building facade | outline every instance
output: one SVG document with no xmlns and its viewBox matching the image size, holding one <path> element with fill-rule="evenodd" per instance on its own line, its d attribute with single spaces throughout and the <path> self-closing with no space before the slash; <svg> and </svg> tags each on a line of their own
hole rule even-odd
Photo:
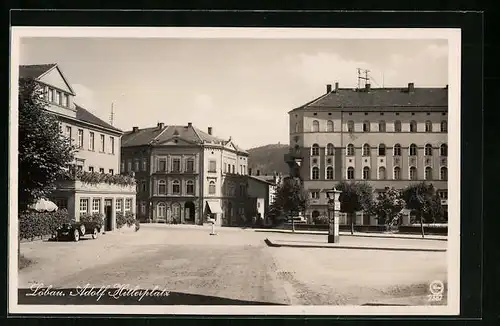
<svg viewBox="0 0 500 326">
<path fill-rule="evenodd" d="M 264 224 L 269 224 L 269 214 L 270 206 L 274 201 L 275 196 L 278 185 L 281 183 L 283 176 L 279 174 L 267 175 L 254 175 L 249 174 L 248 179 L 248 195 L 250 198 L 254 198 L 255 206 L 255 212 L 261 216 L 264 220 Z"/>
<path fill-rule="evenodd" d="M 334 89 L 328 84 L 326 93 L 310 102 L 289 112 L 291 153 L 285 156 L 285 160 L 297 169 L 304 182 L 304 187 L 310 192 L 311 204 L 306 214 L 308 218 L 327 214 L 327 199 L 323 190 L 332 187 L 340 181 L 368 181 L 378 193 L 388 187 L 403 188 L 412 183 L 424 181 L 431 183 L 436 187 L 444 205 L 447 206 L 448 152 L 447 140 L 448 124 L 447 120 L 448 104 L 448 86 L 441 88 L 415 88 L 413 82 L 402 88 L 372 88 L 368 83 L 364 89 L 353 89 L 339 88 L 337 82 Z M 376 224 L 375 218 L 358 214 L 356 224 Z"/>
<path fill-rule="evenodd" d="M 121 151 L 122 155 L 121 166 L 123 173 L 133 173 L 138 181 L 137 198 L 137 208 L 139 217 L 143 220 L 153 222 L 193 224 L 202 224 L 212 217 L 220 225 L 230 225 L 242 214 L 244 215 L 247 184 L 245 176 L 248 163 L 248 153 L 235 145 L 231 139 L 225 140 L 213 136 L 211 127 L 205 132 L 195 127 L 190 123 L 184 126 L 159 124 L 155 127 L 141 129 L 137 126 L 124 134 Z"/>
<path fill-rule="evenodd" d="M 57 64 L 49 64 L 45 65 L 34 65 L 20 66 L 19 75 L 21 79 L 34 79 L 43 90 L 43 98 L 46 103 L 46 110 L 58 118 L 61 130 L 71 141 L 76 148 L 74 167 L 83 174 L 87 175 L 98 174 L 106 174 L 111 175 L 120 174 L 120 152 L 122 131 L 103 121 L 84 108 L 75 103 L 75 92 Z M 81 180 L 66 180 L 58 182 L 57 188 L 50 197 L 59 207 L 68 209 L 71 218 L 78 220 L 81 215 L 89 213 L 102 213 L 106 218 L 105 230 L 109 231 L 114 229 L 116 225 L 116 212 L 128 212 L 135 213 L 135 185 L 122 185 L 104 182 L 92 184 Z"/>
</svg>

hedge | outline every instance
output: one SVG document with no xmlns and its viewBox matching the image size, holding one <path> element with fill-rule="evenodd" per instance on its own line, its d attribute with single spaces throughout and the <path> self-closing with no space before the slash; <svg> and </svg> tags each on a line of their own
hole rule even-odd
<svg viewBox="0 0 500 326">
<path fill-rule="evenodd" d="M 64 223 L 69 223 L 70 221 L 69 215 L 67 209 L 62 209 L 56 212 L 45 212 L 27 211 L 20 214 L 18 219 L 19 225 L 19 239 L 33 240 L 38 237 L 40 238 L 54 234 L 59 226 Z"/>
<path fill-rule="evenodd" d="M 80 215 L 80 221 L 83 222 L 93 222 L 97 223 L 100 227 L 102 227 L 104 223 L 104 215 L 100 213 L 96 213 L 88 214 L 90 213 L 86 213 L 82 215 Z"/>
<path fill-rule="evenodd" d="M 116 225 L 117 229 L 119 229 L 126 225 L 129 227 L 136 225 L 136 219 L 135 214 L 129 211 L 124 214 L 121 212 L 117 212 L 116 215 Z"/>
</svg>

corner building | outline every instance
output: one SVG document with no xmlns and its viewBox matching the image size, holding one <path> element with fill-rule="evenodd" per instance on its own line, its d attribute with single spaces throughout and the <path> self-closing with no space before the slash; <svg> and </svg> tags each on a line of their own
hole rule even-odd
<svg viewBox="0 0 500 326">
<path fill-rule="evenodd" d="M 325 94 L 289 112 L 291 154 L 284 159 L 289 162 L 295 158 L 301 158 L 301 163 L 298 170 L 311 197 L 310 206 L 306 214 L 309 219 L 321 215 L 327 215 L 327 199 L 322 190 L 332 187 L 340 181 L 367 181 L 372 185 L 376 193 L 382 191 L 387 187 L 403 188 L 410 184 L 425 181 L 433 184 L 437 189 L 443 204 L 447 208 L 448 149 L 447 140 L 448 86 L 440 88 L 415 88 L 413 82 L 402 88 L 372 88 L 369 83 L 363 89 L 340 88 L 336 82 L 334 89 L 329 84 Z M 374 218 L 358 213 L 356 219 L 356 225 L 372 225 L 378 223 Z"/>
</svg>

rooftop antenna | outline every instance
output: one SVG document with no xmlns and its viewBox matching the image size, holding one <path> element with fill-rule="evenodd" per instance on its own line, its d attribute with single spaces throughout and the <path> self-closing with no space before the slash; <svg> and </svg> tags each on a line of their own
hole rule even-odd
<svg viewBox="0 0 500 326">
<path fill-rule="evenodd" d="M 110 125 L 113 126 L 114 118 L 114 104 L 112 101 L 111 105 L 111 109 L 110 118 L 109 122 L 110 120 Z"/>
<path fill-rule="evenodd" d="M 370 71 L 366 69 L 357 68 L 358 77 L 356 78 L 358 79 L 357 88 L 360 89 L 366 87 L 366 85 L 369 81 L 369 80 L 368 74 Z M 363 75 L 364 73 L 364 77 Z"/>
</svg>

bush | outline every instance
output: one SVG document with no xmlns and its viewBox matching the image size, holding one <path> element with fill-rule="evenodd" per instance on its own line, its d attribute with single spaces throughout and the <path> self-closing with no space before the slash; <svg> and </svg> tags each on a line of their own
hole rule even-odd
<svg viewBox="0 0 500 326">
<path fill-rule="evenodd" d="M 329 223 L 328 216 L 321 215 L 319 216 L 313 217 L 313 223 L 316 225 L 324 225 Z"/>
<path fill-rule="evenodd" d="M 122 213 L 124 212 L 117 212 L 116 215 L 116 225 L 117 229 L 119 229 L 126 225 L 129 227 L 136 225 L 137 220 L 134 213 L 133 213 L 129 211 L 124 214 Z"/>
<path fill-rule="evenodd" d="M 64 223 L 69 223 L 70 221 L 69 215 L 67 209 L 62 209 L 56 212 L 45 212 L 27 211 L 19 215 L 19 238 L 22 239 L 32 240 L 38 237 L 48 236 L 54 234 L 59 226 L 60 226 Z"/>
<path fill-rule="evenodd" d="M 83 222 L 95 222 L 101 227 L 103 226 L 104 222 L 104 215 L 100 213 L 94 213 L 90 214 L 86 213 L 80 216 L 80 221 Z"/>
</svg>

